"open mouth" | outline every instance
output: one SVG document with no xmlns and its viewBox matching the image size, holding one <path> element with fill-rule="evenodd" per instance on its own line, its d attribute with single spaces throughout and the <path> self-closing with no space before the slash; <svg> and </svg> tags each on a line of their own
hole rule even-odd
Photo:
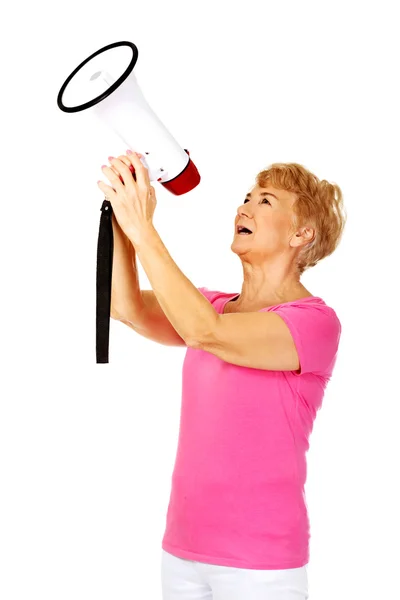
<svg viewBox="0 0 400 600">
<path fill-rule="evenodd" d="M 242 226 L 238 226 L 240 227 L 237 227 L 237 234 L 240 235 L 252 235 L 250 234 L 254 233 L 247 228 Z"/>
</svg>

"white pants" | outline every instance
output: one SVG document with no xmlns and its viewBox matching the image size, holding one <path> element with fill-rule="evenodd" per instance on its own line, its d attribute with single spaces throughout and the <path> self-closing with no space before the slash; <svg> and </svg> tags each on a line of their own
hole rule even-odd
<svg viewBox="0 0 400 600">
<path fill-rule="evenodd" d="M 161 572 L 162 590 L 162 600 L 308 600 L 308 588 L 307 565 L 297 568 L 274 570 L 258 570 L 214 565 L 180 558 L 174 556 L 162 550 Z"/>
</svg>

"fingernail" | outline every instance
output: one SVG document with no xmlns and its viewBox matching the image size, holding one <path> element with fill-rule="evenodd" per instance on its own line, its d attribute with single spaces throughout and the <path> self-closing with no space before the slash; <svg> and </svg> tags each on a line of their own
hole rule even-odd
<svg viewBox="0 0 400 600">
<path fill-rule="evenodd" d="M 109 162 L 110 161 L 114 159 L 116 157 L 110 156 L 108 158 Z"/>
<path fill-rule="evenodd" d="M 129 149 L 127 151 L 128 156 L 129 155 L 133 154 L 133 151 Z"/>
</svg>

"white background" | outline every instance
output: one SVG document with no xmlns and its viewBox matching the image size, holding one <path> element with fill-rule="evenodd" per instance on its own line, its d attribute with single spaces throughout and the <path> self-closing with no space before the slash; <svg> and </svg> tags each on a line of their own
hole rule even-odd
<svg viewBox="0 0 400 600">
<path fill-rule="evenodd" d="M 91 134 L 87 115 L 66 115 L 56 107 L 57 92 L 72 69 L 97 49 L 119 40 L 134 41 L 140 52 L 135 74 L 148 103 L 182 147 L 188 149 L 203 178 L 200 185 L 187 195 L 175 197 L 156 183 L 158 203 L 153 221 L 173 259 L 195 285 L 233 293 L 241 290 L 242 270 L 239 258 L 230 250 L 236 211 L 259 171 L 273 162 L 298 162 L 342 188 L 349 220 L 339 249 L 303 276 L 302 283 L 336 310 L 343 327 L 339 358 L 310 439 L 306 493 L 311 522 L 311 555 L 308 569 L 310 600 L 394 599 L 398 593 L 399 539 L 399 305 L 398 300 L 399 162 L 398 22 L 395 17 L 396 2 L 176 2 L 86 2 L 9 4 L 2 17 L 1 163 L 2 351 L 0 434 L 0 593 L 2 600 L 161 599 L 160 571 L 161 547 L 177 441 L 184 348 L 162 346 L 139 336 L 126 326 L 111 320 L 109 365 L 95 363 L 96 253 L 102 194 L 95 183 L 108 156 L 126 152 L 118 140 Z M 151 288 L 139 261 L 141 288 Z"/>
</svg>

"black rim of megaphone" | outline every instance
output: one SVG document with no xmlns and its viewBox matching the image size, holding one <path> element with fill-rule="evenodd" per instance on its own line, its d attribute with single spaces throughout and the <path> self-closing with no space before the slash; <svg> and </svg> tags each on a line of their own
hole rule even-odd
<svg viewBox="0 0 400 600">
<path fill-rule="evenodd" d="M 60 89 L 57 99 L 57 105 L 63 112 L 72 113 L 84 110 L 92 107 L 106 98 L 116 90 L 127 78 L 135 67 L 138 57 L 138 49 L 132 42 L 126 41 L 116 42 L 106 46 L 97 51 L 83 61 L 68 77 Z M 115 83 L 114 83 L 104 92 L 90 101 L 74 107 L 67 107 L 63 104 L 62 99 L 63 94 L 67 86 L 72 79 L 78 72 L 84 66 L 95 57 L 104 52 L 120 46 L 127 46 L 131 48 L 133 55 L 128 67 Z"/>
</svg>

